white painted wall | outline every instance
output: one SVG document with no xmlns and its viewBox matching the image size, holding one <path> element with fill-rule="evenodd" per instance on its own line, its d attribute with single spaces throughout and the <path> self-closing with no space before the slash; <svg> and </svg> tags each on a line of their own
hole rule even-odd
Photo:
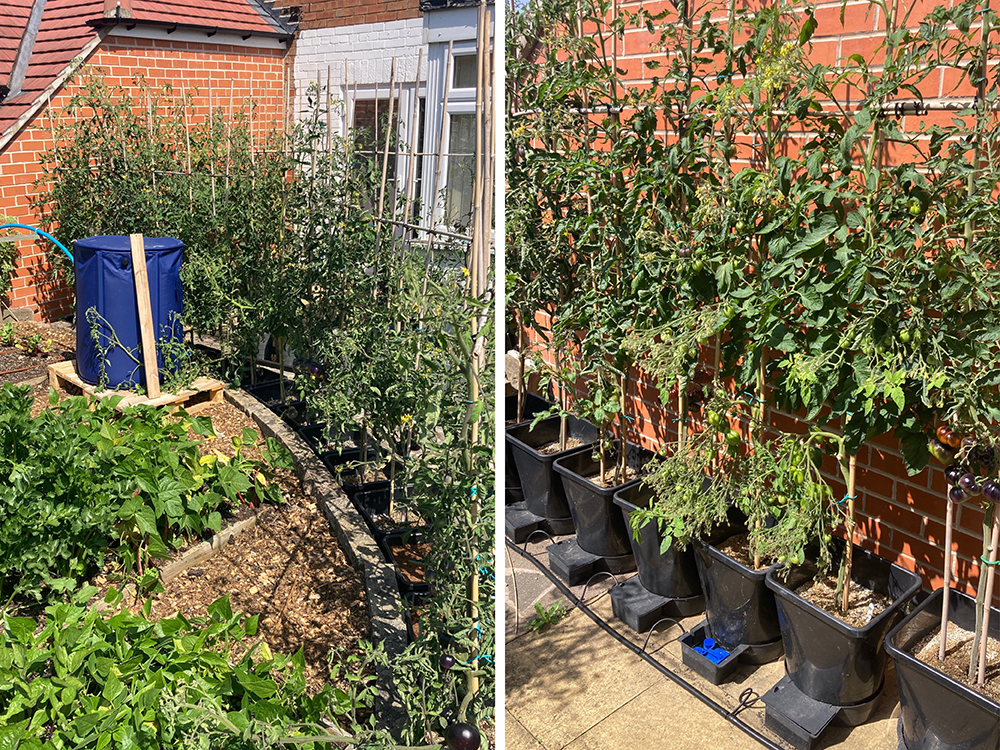
<svg viewBox="0 0 1000 750">
<path fill-rule="evenodd" d="M 353 120 L 351 112 L 344 113 L 344 101 L 388 99 L 393 57 L 396 61 L 396 83 L 403 83 L 401 97 L 397 102 L 402 135 L 412 149 L 428 154 L 436 152 L 442 125 L 445 149 L 449 141 L 448 122 L 443 106 L 445 80 L 451 70 L 447 52 L 450 42 L 454 54 L 474 53 L 478 8 L 460 8 L 426 12 L 422 18 L 389 22 L 300 31 L 296 44 L 293 76 L 296 94 L 295 111 L 300 118 L 308 109 L 307 97 L 311 84 L 320 83 L 324 92 L 329 76 L 332 99 L 336 101 L 332 125 L 334 132 L 346 134 L 346 125 Z M 415 143 L 414 129 L 409 123 L 414 93 L 427 101 L 423 143 Z M 474 94 L 456 92 L 449 99 L 448 113 L 473 112 L 475 108 Z M 436 165 L 433 156 L 424 160 L 423 203 L 431 206 Z M 407 178 L 407 158 L 401 157 L 396 172 L 401 188 Z M 422 49 L 423 53 L 418 83 L 414 85 Z M 490 37 L 493 38 L 493 6 L 490 10 Z M 448 174 L 446 158 L 441 173 Z"/>
<path fill-rule="evenodd" d="M 329 74 L 333 98 L 343 102 L 345 98 L 345 74 L 352 98 L 356 95 L 360 99 L 389 98 L 392 61 L 396 57 L 396 81 L 403 83 L 403 123 L 409 116 L 420 48 L 425 50 L 427 35 L 422 18 L 301 31 L 296 44 L 294 72 L 296 94 L 296 113 L 301 114 L 306 108 L 306 96 L 311 83 L 318 82 L 325 86 Z M 426 56 L 420 74 L 422 96 L 427 74 Z M 343 120 L 335 112 L 334 126 L 343 130 Z"/>
</svg>

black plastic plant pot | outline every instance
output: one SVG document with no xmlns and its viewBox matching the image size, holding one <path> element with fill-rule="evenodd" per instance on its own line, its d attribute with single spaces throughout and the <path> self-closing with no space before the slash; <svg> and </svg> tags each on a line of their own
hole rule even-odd
<svg viewBox="0 0 1000 750">
<path fill-rule="evenodd" d="M 915 658 L 910 652 L 917 643 L 929 635 L 940 633 L 942 599 L 946 590 L 938 588 L 886 636 L 885 648 L 895 662 L 900 704 L 899 724 L 904 745 L 909 750 L 995 750 L 1000 744 L 1000 704 L 977 691 L 947 676 L 938 669 Z M 949 588 L 949 621 L 971 632 L 975 630 L 977 608 L 974 598 Z M 1000 610 L 994 607 L 990 612 L 990 639 L 1000 639 Z"/>
<path fill-rule="evenodd" d="M 413 572 L 404 570 L 399 564 L 405 560 L 400 553 L 405 548 L 411 545 L 423 544 L 424 540 L 423 535 L 418 531 L 412 531 L 408 530 L 387 535 L 383 541 L 388 560 L 394 567 L 398 586 L 402 597 L 416 604 L 424 603 L 430 594 L 430 584 L 425 580 L 418 580 Z M 408 555 L 408 559 L 412 557 Z"/>
<path fill-rule="evenodd" d="M 599 430 L 589 422 L 572 416 L 568 417 L 567 428 L 568 436 L 582 441 L 583 445 L 564 451 L 548 454 L 541 454 L 535 449 L 560 440 L 560 418 L 555 416 L 541 420 L 532 428 L 530 423 L 523 423 L 506 428 L 506 440 L 512 451 L 527 509 L 538 516 L 549 519 L 565 519 L 570 517 L 569 506 L 566 499 L 562 477 L 553 470 L 554 460 L 576 453 L 589 452 L 593 443 L 598 440 Z"/>
<path fill-rule="evenodd" d="M 341 450 L 336 446 L 352 443 L 355 447 L 361 444 L 361 433 L 359 429 L 347 431 L 337 436 L 333 436 L 328 440 L 325 436 L 326 425 L 322 423 L 301 427 L 298 431 L 301 436 L 318 455 L 333 450 Z"/>
<path fill-rule="evenodd" d="M 766 584 L 775 594 L 785 652 L 786 673 L 795 687 L 808 697 L 823 703 L 840 706 L 864 703 L 881 691 L 888 657 L 884 645 L 885 634 L 902 618 L 904 605 L 920 590 L 920 576 L 855 545 L 852 566 L 852 581 L 889 598 L 893 603 L 863 627 L 853 627 L 793 592 L 816 577 L 816 566 L 810 562 L 795 566 L 768 569 Z M 839 565 L 838 556 L 835 551 L 834 565 Z"/>
<path fill-rule="evenodd" d="M 739 658 L 747 649 L 747 645 L 741 645 L 727 653 L 725 658 L 713 660 L 699 652 L 697 648 L 709 646 L 716 646 L 716 644 L 706 644 L 706 639 L 710 639 L 707 622 L 703 621 L 678 639 L 681 645 L 682 657 L 682 662 L 696 673 L 713 684 L 718 685 L 730 678 L 739 665 Z"/>
<path fill-rule="evenodd" d="M 419 527 L 402 523 L 393 523 L 388 527 L 379 522 L 380 517 L 387 516 L 390 510 L 389 495 L 389 486 L 379 488 L 356 493 L 352 499 L 352 503 L 362 516 L 380 549 L 387 535 L 402 533 L 409 530 Z M 412 492 L 412 488 L 396 488 L 396 496 L 398 500 L 405 501 Z"/>
<path fill-rule="evenodd" d="M 613 501 L 621 510 L 635 559 L 641 584 L 647 591 L 668 598 L 687 598 L 702 593 L 693 551 L 690 545 L 680 550 L 673 544 L 665 553 L 661 553 L 662 537 L 655 522 L 648 522 L 640 528 L 638 541 L 631 533 L 629 520 L 632 513 L 642 508 L 648 508 L 653 498 L 653 490 L 642 483 L 634 483 L 614 493 Z"/>
<path fill-rule="evenodd" d="M 279 380 L 275 379 L 244 386 L 244 390 L 273 410 L 284 409 L 281 399 L 281 389 Z M 285 404 L 298 399 L 299 395 L 293 380 L 285 378 Z"/>
<path fill-rule="evenodd" d="M 614 493 L 640 481 L 638 479 L 607 487 L 596 484 L 590 479 L 597 477 L 600 472 L 600 464 L 589 450 L 561 457 L 554 462 L 553 468 L 563 479 L 563 484 L 577 535 L 577 542 L 583 551 L 603 557 L 616 557 L 631 554 L 630 534 L 624 516 L 614 502 Z M 626 461 L 631 469 L 640 470 L 655 456 L 653 452 L 628 443 Z M 606 466 L 611 467 L 617 459 L 617 450 L 610 450 L 606 458 Z"/>
<path fill-rule="evenodd" d="M 524 498 L 521 486 L 521 481 L 517 470 L 510 443 L 505 438 L 505 488 L 506 504 L 521 502 Z M 535 415 L 548 409 L 552 404 L 536 394 L 526 393 L 521 422 L 531 421 Z M 517 419 L 517 395 L 505 397 L 505 421 L 508 425 L 519 423 Z"/>
<path fill-rule="evenodd" d="M 314 409 L 310 409 L 305 401 L 300 400 L 288 403 L 280 414 L 281 418 L 294 430 L 299 431 L 309 426 L 316 424 L 320 417 L 319 412 Z"/>
<path fill-rule="evenodd" d="M 696 562 L 706 605 L 706 615 L 711 636 L 723 648 L 731 651 L 744 644 L 752 647 L 743 653 L 741 660 L 750 663 L 763 663 L 777 658 L 782 654 L 781 633 L 774 595 L 766 586 L 766 574 L 771 568 L 754 570 L 720 551 L 717 547 L 731 537 L 747 531 L 734 513 L 730 523 L 718 529 L 706 539 L 693 540 Z"/>
</svg>

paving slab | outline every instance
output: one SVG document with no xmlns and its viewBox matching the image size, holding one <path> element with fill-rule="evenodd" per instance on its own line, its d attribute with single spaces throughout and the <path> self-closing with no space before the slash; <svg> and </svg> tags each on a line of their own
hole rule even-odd
<svg viewBox="0 0 1000 750">
<path fill-rule="evenodd" d="M 762 746 L 745 733 L 722 718 L 679 686 L 661 676 L 656 683 L 566 746 L 566 750 L 607 750 L 611 748 L 642 748 L 648 750 L 667 747 L 671 750 L 704 750 L 708 748 L 724 748 L 728 750 L 759 750 Z"/>
<path fill-rule="evenodd" d="M 559 750 L 661 679 L 657 670 L 620 645 L 581 612 L 576 611 L 540 632 L 527 634 L 508 645 L 506 653 L 506 709 L 522 726 L 548 750 Z"/>
<path fill-rule="evenodd" d="M 542 744 L 529 732 L 525 729 L 509 711 L 505 711 L 505 750 L 546 750 Z"/>
<path fill-rule="evenodd" d="M 507 599 L 507 746 L 513 750 L 605 750 L 625 747 L 645 750 L 730 747 L 740 750 L 764 746 L 665 676 L 579 610 L 530 562 L 511 550 L 508 560 Z M 759 698 L 785 675 L 783 658 L 764 665 L 741 665 L 731 679 L 716 687 L 683 664 L 678 636 L 702 622 L 702 614 L 659 625 L 651 634 L 635 632 L 613 616 L 609 580 L 570 588 L 577 597 L 585 596 L 587 607 L 624 639 L 642 648 L 663 666 L 721 706 L 738 711 L 739 719 L 777 744 L 784 746 L 764 724 L 764 707 Z M 896 750 L 899 704 L 894 671 L 890 661 L 882 694 L 874 716 L 861 727 L 828 727 L 815 749 L 840 748 L 847 750 Z M 538 600 L 547 604 L 561 598 L 573 611 L 540 633 L 525 632 L 525 625 L 535 608 L 527 603 Z M 544 547 L 552 543 L 549 539 L 527 546 L 540 562 L 546 562 Z M 518 593 L 518 632 L 512 631 L 514 582 Z"/>
</svg>

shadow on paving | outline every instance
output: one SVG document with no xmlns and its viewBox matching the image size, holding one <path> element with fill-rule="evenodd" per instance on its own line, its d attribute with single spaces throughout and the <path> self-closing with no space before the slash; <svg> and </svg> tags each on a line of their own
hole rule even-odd
<svg viewBox="0 0 1000 750">
<path fill-rule="evenodd" d="M 525 622 L 534 613 L 533 600 L 547 604 L 560 598 L 569 607 L 573 606 L 530 561 L 509 549 L 508 568 L 515 572 L 507 577 L 506 716 L 506 747 L 512 750 L 603 750 L 614 747 L 632 747 L 646 750 L 720 747 L 733 748 L 758 748 L 764 746 L 676 684 L 578 610 L 539 633 L 525 633 Z M 777 736 L 764 727 L 764 706 L 757 699 L 784 676 L 783 659 L 763 665 L 741 665 L 729 681 L 716 687 L 683 665 L 677 637 L 703 620 L 703 614 L 681 620 L 680 625 L 662 624 L 650 638 L 647 650 L 662 665 L 729 711 L 738 711 L 739 719 L 783 747 Z M 897 719 L 899 711 L 894 669 L 890 660 L 882 695 L 874 716 L 862 726 L 852 728 L 830 725 L 815 745 L 816 750 L 835 747 L 850 750 L 880 750 L 897 747 Z M 613 581 L 592 583 L 587 592 L 587 606 L 620 635 L 641 648 L 648 634 L 637 634 L 613 616 L 608 590 Z M 527 547 L 542 562 L 547 563 L 547 540 Z M 519 633 L 512 634 L 514 581 L 517 585 Z M 583 585 L 570 588 L 577 597 L 583 593 Z M 741 701 L 751 705 L 740 709 Z"/>
</svg>

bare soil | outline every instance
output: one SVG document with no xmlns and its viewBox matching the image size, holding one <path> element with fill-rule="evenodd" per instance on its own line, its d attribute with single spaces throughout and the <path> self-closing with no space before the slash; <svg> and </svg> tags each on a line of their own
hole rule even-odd
<svg viewBox="0 0 1000 750">
<path fill-rule="evenodd" d="M 891 605 L 893 600 L 887 596 L 873 591 L 852 580 L 849 585 L 849 608 L 846 614 L 841 613 L 836 595 L 837 579 L 836 574 L 828 573 L 824 578 L 808 582 L 796 589 L 795 593 L 852 627 L 864 627 Z"/>
<path fill-rule="evenodd" d="M 43 343 L 49 351 L 38 356 L 31 356 L 25 351 L 16 347 L 0 347 L 0 382 L 20 383 L 47 375 L 48 365 L 75 357 L 75 338 L 71 333 L 56 329 L 37 323 L 14 321 L 13 326 L 19 341 L 36 334 L 41 336 Z"/>
<path fill-rule="evenodd" d="M 749 547 L 748 543 L 749 537 L 749 533 L 742 533 L 731 537 L 718 545 L 714 545 L 716 549 L 740 563 L 749 568 L 757 570 L 761 570 L 770 566 L 775 561 L 771 558 L 767 557 L 760 559 L 760 565 L 755 567 L 752 555 L 749 552 Z"/>
<path fill-rule="evenodd" d="M 337 652 L 337 662 L 350 653 L 360 653 L 359 641 L 367 635 L 368 626 L 363 585 L 360 574 L 350 565 L 319 508 L 305 496 L 294 472 L 280 471 L 275 479 L 281 487 L 286 504 L 255 509 L 245 505 L 235 509 L 226 523 L 257 514 L 257 525 L 236 537 L 215 556 L 165 584 L 166 591 L 154 597 L 152 617 L 171 617 L 182 611 L 188 617 L 206 615 L 208 605 L 228 593 L 233 610 L 260 616 L 258 635 L 246 641 L 247 648 L 263 640 L 275 651 L 292 655 L 302 646 L 306 663 L 306 678 L 311 692 L 317 692 L 329 678 L 327 655 L 331 650 Z M 228 402 L 208 404 L 198 415 L 211 417 L 217 436 L 200 444 L 202 454 L 218 451 L 227 456 L 235 455 L 231 437 L 240 436 L 245 426 L 257 430 L 253 420 Z M 93 579 L 103 594 L 116 577 L 107 569 Z M 47 385 L 35 390 L 39 407 L 47 403 Z M 174 560 L 201 541 L 196 538 L 174 553 Z M 260 457 L 254 446 L 243 447 L 245 457 Z M 243 651 L 234 651 L 236 659 Z"/>
<path fill-rule="evenodd" d="M 431 549 L 430 545 L 425 542 L 411 542 L 406 544 L 394 545 L 390 547 L 396 565 L 405 580 L 414 583 L 420 583 L 426 580 L 425 560 Z"/>
<path fill-rule="evenodd" d="M 593 483 L 606 488 L 626 483 L 639 476 L 639 473 L 631 467 L 626 467 L 625 475 L 617 474 L 615 468 L 607 468 L 603 475 L 596 475 L 587 478 Z"/>
<path fill-rule="evenodd" d="M 1000 701 L 1000 642 L 990 638 L 987 643 L 987 665 L 984 685 L 977 686 L 975 675 L 971 681 L 968 678 L 968 667 L 975 634 L 949 621 L 946 639 L 946 653 L 944 663 L 938 660 L 940 637 L 940 628 L 936 629 L 916 644 L 910 652 L 915 658 L 936 669 L 960 683 L 977 691 L 996 701 Z"/>
<path fill-rule="evenodd" d="M 559 440 L 552 441 L 536 448 L 537 452 L 543 455 L 551 455 L 566 450 L 578 447 L 584 444 L 580 439 L 568 436 L 565 448 L 561 448 Z"/>
</svg>

